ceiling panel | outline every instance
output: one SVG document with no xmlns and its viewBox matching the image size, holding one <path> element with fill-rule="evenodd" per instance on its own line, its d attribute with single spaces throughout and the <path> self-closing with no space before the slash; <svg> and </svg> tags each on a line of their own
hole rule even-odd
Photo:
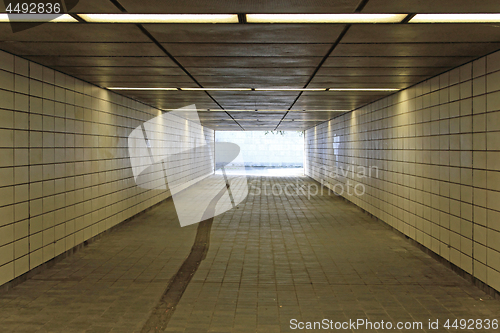
<svg viewBox="0 0 500 333">
<path fill-rule="evenodd" d="M 54 66 L 53 68 L 57 70 L 64 71 L 69 74 L 78 76 L 79 75 L 114 75 L 127 75 L 134 76 L 132 75 L 143 76 L 168 76 L 172 75 L 177 76 L 185 76 L 185 74 L 180 68 L 176 67 L 62 67 Z"/>
<path fill-rule="evenodd" d="M 221 103 L 225 109 L 248 110 L 283 110 L 288 108 L 284 106 L 291 105 L 293 98 L 288 102 L 279 102 L 273 103 L 268 101 L 256 103 L 248 100 L 247 101 L 243 100 L 234 101 L 229 103 Z"/>
<path fill-rule="evenodd" d="M 325 121 L 284 121 L 282 122 L 281 122 L 279 127 L 278 130 L 293 131 L 303 131 L 312 127 L 320 124 Z"/>
<path fill-rule="evenodd" d="M 301 98 L 309 98 L 322 100 L 325 99 L 350 98 L 359 98 L 375 96 L 382 96 L 394 93 L 394 92 L 367 91 L 329 91 L 321 92 L 306 91 L 302 93 Z"/>
<path fill-rule="evenodd" d="M 160 42 L 165 43 L 188 43 L 271 43 L 275 44 L 290 43 L 333 43 L 337 38 L 345 25 L 337 24 L 232 24 L 145 24 L 146 29 Z"/>
<path fill-rule="evenodd" d="M 474 59 L 474 57 L 415 57 L 409 56 L 405 57 L 381 56 L 349 57 L 338 57 L 332 56 L 327 58 L 322 67 L 436 67 L 445 68 L 470 61 Z"/>
<path fill-rule="evenodd" d="M 354 12 L 360 0 L 338 0 L 334 1 L 328 0 L 275 0 L 271 1 L 261 0 L 255 0 L 251 1 L 245 0 L 185 0 L 181 1 L 171 0 L 149 0 L 146 7 L 144 2 L 133 0 L 120 0 L 120 2 L 130 13 L 234 13 L 347 13 Z"/>
<path fill-rule="evenodd" d="M 239 123 L 244 123 L 253 122 L 260 123 L 264 122 L 265 123 L 275 123 L 275 117 L 271 118 L 269 118 L 269 116 L 258 115 L 248 116 L 245 117 L 241 115 L 234 115 L 234 112 L 233 115 L 233 119 Z"/>
<path fill-rule="evenodd" d="M 368 93 L 364 92 L 354 93 L 334 93 L 330 92 L 319 97 L 314 95 L 307 95 L 303 94 L 294 105 L 293 109 L 300 110 L 309 110 L 307 109 L 316 110 L 350 110 L 361 106 L 370 102 L 381 98 L 390 94 L 391 93 L 383 93 L 377 92 Z"/>
<path fill-rule="evenodd" d="M 397 84 L 401 83 L 408 84 L 424 80 L 428 76 L 422 75 L 395 75 L 391 76 L 389 75 L 387 76 L 315 76 L 308 87 L 315 88 L 326 87 L 326 85 L 331 86 L 349 85 L 368 84 L 370 85 L 375 84 Z"/>
<path fill-rule="evenodd" d="M 199 76 L 260 76 L 278 76 L 282 75 L 287 76 L 311 76 L 316 68 L 314 67 L 284 68 L 239 68 L 229 67 L 225 68 L 195 67 L 186 67 L 192 75 Z"/>
<path fill-rule="evenodd" d="M 167 83 L 175 83 L 174 88 L 178 85 L 192 85 L 193 83 L 192 79 L 186 75 L 172 76 L 148 76 L 138 75 L 134 76 L 122 75 L 124 76 L 116 75 L 80 75 L 79 78 L 90 81 L 90 80 L 98 82 L 107 82 L 126 83 L 130 83 L 131 85 L 125 87 L 149 87 L 143 84 L 151 83 L 156 87 L 163 87 L 156 83 L 164 83 L 166 87 L 172 87 L 166 84 Z M 139 85 L 132 85 L 132 83 L 142 83 Z"/>
<path fill-rule="evenodd" d="M 214 103 L 207 100 L 200 101 L 195 99 L 177 100 L 170 99 L 147 98 L 143 98 L 139 96 L 134 99 L 140 100 L 151 105 L 155 105 L 155 107 L 162 109 L 176 109 L 188 106 L 189 105 L 196 104 L 196 107 L 202 109 L 219 109 L 218 105 Z"/>
<path fill-rule="evenodd" d="M 287 115 L 283 121 L 280 125 L 278 129 L 281 130 L 304 130 L 317 125 L 321 123 L 329 120 L 344 113 L 342 112 L 296 112 L 291 111 Z"/>
<path fill-rule="evenodd" d="M 354 76 L 352 77 L 361 76 L 394 76 L 399 75 L 403 76 L 408 75 L 412 76 L 415 75 L 421 75 L 430 76 L 444 71 L 448 68 L 435 68 L 437 67 L 430 68 L 408 67 L 409 68 L 399 67 L 393 68 L 389 67 L 383 68 L 379 67 L 369 68 L 349 68 L 327 67 L 320 68 L 315 77 L 322 76 Z"/>
<path fill-rule="evenodd" d="M 277 87 L 284 88 L 302 88 L 308 80 L 309 76 L 233 76 L 229 77 L 225 76 L 196 76 L 197 80 L 203 85 L 209 87 L 228 87 L 228 83 L 231 82 L 231 87 L 261 88 Z"/>
<path fill-rule="evenodd" d="M 187 101 L 192 100 L 194 104 L 197 100 L 202 102 L 207 101 L 213 102 L 208 96 L 208 95 L 201 91 L 120 91 L 120 93 L 125 95 L 139 97 L 150 98 L 152 97 L 161 99 L 165 99 L 173 101 Z"/>
<path fill-rule="evenodd" d="M 234 56 L 243 57 L 255 56 L 266 57 L 295 56 L 324 56 L 331 46 L 330 44 L 287 44 L 283 43 L 277 44 L 264 43 L 260 44 L 238 43 L 224 43 L 222 41 L 219 43 L 161 43 L 173 56 L 178 57 L 194 56 L 205 57 Z"/>
<path fill-rule="evenodd" d="M 22 42 L 0 42 L 0 49 L 8 51 L 17 55 L 48 55 L 55 56 L 59 55 L 66 56 L 104 56 L 108 57 L 119 56 L 162 56 L 166 55 L 153 43 L 88 43 L 70 42 L 66 43 L 34 42 L 30 43 Z"/>
<path fill-rule="evenodd" d="M 332 53 L 332 56 L 420 56 L 427 56 L 433 57 L 437 56 L 460 57 L 478 57 L 493 51 L 500 49 L 500 43 L 412 43 L 396 44 L 392 43 L 380 44 L 368 44 L 364 43 L 358 44 L 339 44 Z"/>
<path fill-rule="evenodd" d="M 140 67 L 177 67 L 177 65 L 169 58 L 165 56 L 156 56 L 152 57 L 148 56 L 135 57 L 131 56 L 127 57 L 116 56 L 110 57 L 88 56 L 26 56 L 26 58 L 50 67 L 70 67 L 77 66 L 84 67 L 82 66 L 93 67 L 127 67 L 131 68 Z"/>
<path fill-rule="evenodd" d="M 429 43 L 444 43 L 467 42 L 475 43 L 482 42 L 498 42 L 500 35 L 497 24 L 391 24 L 360 24 L 351 26 L 342 41 L 342 43 Z M 497 11 L 500 9 L 497 4 Z"/>
<path fill-rule="evenodd" d="M 234 97 L 238 98 L 255 97 L 269 97 L 292 96 L 296 96 L 298 92 L 294 91 L 211 91 L 211 94 L 215 97 Z"/>
<path fill-rule="evenodd" d="M 76 6 L 70 12 L 79 13 L 121 13 L 115 5 L 113 5 L 111 1 L 95 0 L 80 0 Z"/>
<path fill-rule="evenodd" d="M 285 120 L 289 120 L 293 119 L 295 121 L 307 120 L 312 121 L 312 120 L 325 121 L 330 119 L 341 114 L 343 114 L 343 112 L 311 112 L 295 111 L 291 111 L 286 114 Z"/>
<path fill-rule="evenodd" d="M 202 125 L 212 129 L 223 131 L 237 131 L 242 130 L 240 126 L 233 121 L 234 122 L 223 121 L 225 122 L 217 121 L 202 121 L 201 123 Z"/>
<path fill-rule="evenodd" d="M 270 130 L 274 130 L 279 123 L 280 120 L 276 119 L 277 120 L 273 120 L 265 121 L 266 120 L 258 121 L 238 121 L 239 124 L 245 129 L 249 129 L 253 128 L 253 130 L 263 130 L 267 131 Z"/>
<path fill-rule="evenodd" d="M 234 126 L 238 126 L 238 124 L 239 122 L 232 119 L 228 116 L 225 117 L 227 118 L 210 118 L 208 115 L 206 118 L 202 117 L 200 118 L 201 122 L 205 124 L 209 123 L 214 124 L 220 124 Z"/>
<path fill-rule="evenodd" d="M 198 115 L 201 120 L 220 119 L 231 119 L 227 112 L 221 111 L 198 111 Z"/>
<path fill-rule="evenodd" d="M 207 126 L 209 125 L 201 123 L 205 126 L 211 128 L 215 130 L 222 131 L 239 131 L 243 130 L 237 125 L 232 126 L 228 125 L 220 125 L 216 123 L 210 126 Z"/>
<path fill-rule="evenodd" d="M 151 42 L 135 25 L 127 24 L 90 24 L 60 23 L 54 24 L 46 23 L 33 28 L 13 33 L 9 24 L 4 24 L 0 23 L 0 41 L 25 41 L 48 42 L 142 42 Z"/>
<path fill-rule="evenodd" d="M 497 0 L 483 0 L 479 1 L 461 0 L 441 0 L 437 1 L 433 0 L 370 0 L 363 9 L 362 13 L 447 13 L 451 12 L 460 13 L 495 13 L 499 11 L 499 4 Z"/>
<path fill-rule="evenodd" d="M 250 105 L 249 109 L 261 109 L 256 105 L 281 105 L 283 106 L 290 105 L 296 96 L 283 96 L 277 97 L 272 98 L 268 97 L 245 97 L 231 98 L 217 97 L 216 99 L 222 104 L 230 104 L 225 106 L 228 108 L 233 108 L 240 105 Z"/>
<path fill-rule="evenodd" d="M 255 67 L 259 68 L 264 67 L 315 67 L 319 65 L 324 55 L 324 54 L 320 56 L 310 57 L 289 56 L 273 57 L 258 56 L 254 57 L 243 56 L 241 57 L 229 57 L 225 56 L 217 57 L 175 57 L 183 66 L 190 68 L 195 67 L 201 67 L 205 68 L 209 67 L 220 68 L 250 68 Z"/>
<path fill-rule="evenodd" d="M 277 118 L 281 119 L 286 113 L 287 112 L 234 112 L 230 111 L 232 110 L 227 110 L 228 113 L 232 116 L 237 119 L 261 118 L 270 117 Z"/>
<path fill-rule="evenodd" d="M 338 82 L 333 82 L 330 80 L 327 82 L 319 82 L 316 80 L 307 87 L 314 88 L 378 88 L 399 89 L 403 89 L 414 83 L 421 81 L 416 79 L 412 82 L 407 82 L 410 80 L 405 80 L 405 82 L 395 82 L 392 79 L 391 82 L 378 82 L 374 80 L 370 80 L 354 82 L 353 81 L 343 80 L 339 79 Z"/>
<path fill-rule="evenodd" d="M 281 123 L 278 130 L 289 131 L 303 131 L 308 129 L 312 127 L 318 125 L 316 124 L 305 124 L 301 126 L 297 126 L 296 124 L 292 123 Z"/>
</svg>

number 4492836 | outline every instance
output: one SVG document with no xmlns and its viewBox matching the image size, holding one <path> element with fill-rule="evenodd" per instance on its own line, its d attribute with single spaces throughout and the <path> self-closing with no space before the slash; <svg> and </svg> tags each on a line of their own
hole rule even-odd
<svg viewBox="0 0 500 333">
<path fill-rule="evenodd" d="M 21 14 L 19 13 L 28 14 L 57 14 L 61 12 L 61 3 L 32 3 L 14 3 L 16 4 L 9 3 L 6 8 L 6 12 L 10 14 Z"/>
<path fill-rule="evenodd" d="M 479 329 L 498 329 L 499 327 L 498 319 L 475 319 L 477 320 L 471 319 L 455 319 L 454 321 L 447 319 L 443 327 L 449 330 L 450 329 L 470 330 Z"/>
</svg>

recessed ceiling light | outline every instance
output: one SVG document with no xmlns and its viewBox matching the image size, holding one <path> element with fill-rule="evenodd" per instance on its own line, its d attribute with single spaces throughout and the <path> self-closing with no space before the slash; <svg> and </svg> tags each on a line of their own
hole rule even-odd
<svg viewBox="0 0 500 333">
<path fill-rule="evenodd" d="M 106 89 L 113 90 L 123 90 L 142 91 L 172 91 L 179 90 L 176 88 L 172 88 L 152 87 L 109 87 Z"/>
<path fill-rule="evenodd" d="M 249 88 L 180 88 L 181 90 L 186 91 L 250 91 L 253 89 Z"/>
<path fill-rule="evenodd" d="M 401 89 L 387 88 L 329 88 L 328 91 L 361 91 L 359 92 L 366 91 L 368 92 L 373 91 L 398 91 Z"/>
<path fill-rule="evenodd" d="M 253 90 L 258 91 L 326 91 L 326 88 L 256 88 Z"/>
<path fill-rule="evenodd" d="M 500 22 L 500 13 L 483 13 L 473 14 L 468 13 L 464 14 L 418 14 L 413 17 L 408 23 L 491 23 Z"/>
<path fill-rule="evenodd" d="M 67 14 L 6 14 L 2 13 L 0 16 L 0 22 L 42 22 L 61 23 L 65 23 L 78 22 L 76 19 Z"/>
<path fill-rule="evenodd" d="M 237 14 L 77 14 L 83 19 L 88 22 L 95 23 L 238 23 L 238 18 Z"/>
<path fill-rule="evenodd" d="M 372 14 L 350 13 L 345 14 L 247 14 L 247 22 L 250 23 L 400 23 L 408 14 Z"/>
</svg>

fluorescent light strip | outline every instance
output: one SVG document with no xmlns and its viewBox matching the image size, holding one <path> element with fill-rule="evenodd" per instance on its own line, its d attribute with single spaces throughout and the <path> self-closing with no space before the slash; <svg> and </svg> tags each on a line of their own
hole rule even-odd
<svg viewBox="0 0 500 333">
<path fill-rule="evenodd" d="M 129 87 L 109 87 L 106 89 L 113 90 L 122 90 L 141 91 L 174 91 L 179 90 L 176 88 L 167 88 L 155 87 L 151 88 L 147 87 L 135 87 L 137 88 Z"/>
<path fill-rule="evenodd" d="M 247 23 L 400 23 L 408 14 L 372 14 L 351 13 L 347 14 L 246 14 Z M 87 22 L 94 23 L 239 23 L 237 14 L 124 14 L 78 14 L 78 16 Z M 456 14 L 416 14 L 408 23 L 500 23 L 500 13 L 458 13 Z M 68 14 L 11 14 L 1 13 L 0 22 L 41 22 L 64 23 L 79 22 Z"/>
<path fill-rule="evenodd" d="M 109 87 L 106 89 L 113 90 L 148 91 L 174 91 L 178 90 L 187 91 L 341 91 L 361 91 L 359 92 L 368 91 L 387 91 L 389 92 L 394 91 L 398 91 L 401 89 L 389 88 L 305 88 L 301 89 L 295 88 L 254 88 L 256 89 L 248 88 L 184 88 L 162 87 Z"/>
<path fill-rule="evenodd" d="M 328 89 L 326 88 L 256 88 L 253 90 L 258 91 L 325 91 Z"/>
<path fill-rule="evenodd" d="M 496 23 L 500 22 L 500 13 L 480 13 L 476 14 L 418 14 L 413 17 L 408 23 Z"/>
<path fill-rule="evenodd" d="M 2 13 L 0 16 L 0 22 L 11 22 L 28 23 L 32 22 L 36 23 L 39 22 L 62 23 L 72 23 L 79 22 L 74 18 L 67 14 L 8 14 Z"/>
<path fill-rule="evenodd" d="M 340 91 L 338 92 L 347 91 L 358 91 L 362 92 L 364 91 L 368 92 L 375 91 L 398 91 L 401 89 L 387 88 L 329 88 L 328 91 Z"/>
<path fill-rule="evenodd" d="M 285 109 L 277 110 L 262 110 L 256 109 L 258 110 L 252 109 L 236 109 L 232 110 L 226 109 L 225 110 L 219 109 L 182 109 L 182 111 L 188 111 L 211 112 L 256 112 L 260 113 L 260 112 L 264 113 L 269 112 L 279 112 L 283 113 L 290 112 L 325 112 L 348 112 L 352 110 L 291 110 Z M 162 111 L 175 111 L 179 109 L 177 109 L 162 109 Z"/>
<path fill-rule="evenodd" d="M 400 23 L 408 14 L 371 14 L 349 13 L 347 14 L 246 14 L 248 24 L 249 23 Z"/>
<path fill-rule="evenodd" d="M 237 14 L 78 14 L 79 17 L 88 22 L 95 23 L 239 23 Z"/>
<path fill-rule="evenodd" d="M 250 91 L 253 89 L 249 88 L 180 88 L 180 90 L 185 91 Z"/>
</svg>

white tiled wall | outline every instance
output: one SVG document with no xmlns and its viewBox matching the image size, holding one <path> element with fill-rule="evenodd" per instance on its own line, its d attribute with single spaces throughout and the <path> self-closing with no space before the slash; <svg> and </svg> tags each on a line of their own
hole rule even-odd
<svg viewBox="0 0 500 333">
<path fill-rule="evenodd" d="M 148 106 L 7 53 L 0 51 L 0 286 L 94 236 L 168 197 L 170 192 L 164 189 L 150 190 L 136 186 L 130 165 L 127 138 L 132 130 L 144 122 L 158 115 L 159 111 Z M 178 136 L 184 143 L 204 140 L 208 143 L 213 142 L 214 132 L 190 122 Z M 201 165 L 188 160 L 182 160 L 182 176 L 188 180 L 213 171 L 213 164 Z"/>
<path fill-rule="evenodd" d="M 306 174 L 339 192 L 359 206 L 500 292 L 500 51 L 430 79 L 417 85 L 306 131 Z"/>
</svg>

